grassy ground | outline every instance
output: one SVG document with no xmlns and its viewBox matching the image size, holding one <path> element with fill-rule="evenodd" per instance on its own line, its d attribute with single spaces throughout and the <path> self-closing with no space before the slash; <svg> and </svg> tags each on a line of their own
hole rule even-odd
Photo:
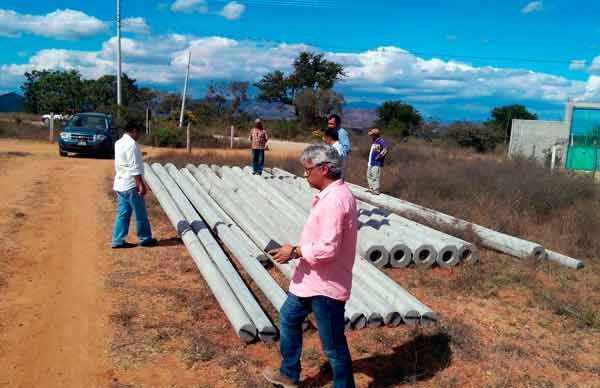
<svg viewBox="0 0 600 388">
<path fill-rule="evenodd" d="M 481 264 L 450 269 L 387 269 L 386 273 L 441 315 L 440 325 L 414 331 L 406 327 L 369 330 L 348 333 L 359 386 L 386 387 L 400 386 L 443 387 L 600 387 L 600 330 L 600 284 L 599 247 L 595 237 L 600 231 L 597 187 L 587 178 L 560 173 L 555 175 L 527 160 L 506 160 L 496 155 L 477 155 L 464 150 L 411 142 L 395 144 L 384 172 L 384 191 L 415 202 L 503 231 L 537 241 L 553 249 L 585 260 L 586 268 L 578 272 L 551 264 L 522 261 L 483 248 Z M 158 155 L 152 160 L 184 166 L 188 162 L 213 164 L 248 165 L 248 154 L 240 151 L 200 152 L 191 157 L 173 151 Z M 273 347 L 258 344 L 243 348 L 230 342 L 221 346 L 222 354 L 243 354 L 252 361 L 235 371 L 254 378 L 262 365 L 276 365 L 277 351 Z M 329 375 L 314 331 L 306 336 L 304 359 L 306 386 L 328 387 Z M 355 141 L 357 147 L 349 163 L 349 181 L 364 185 L 366 144 Z M 267 162 L 297 173 L 301 172 L 297 153 L 267 154 Z M 198 362 L 218 374 L 228 374 L 212 361 Z M 226 343 L 225 338 L 211 336 L 219 343 Z M 260 386 L 260 378 L 250 384 Z"/>
<path fill-rule="evenodd" d="M 41 125 L 40 116 L 22 113 L 0 113 L 0 138 L 32 139 L 33 140 L 47 140 L 49 136 L 49 132 L 46 126 Z M 56 129 L 60 127 L 60 123 L 56 123 Z"/>
</svg>

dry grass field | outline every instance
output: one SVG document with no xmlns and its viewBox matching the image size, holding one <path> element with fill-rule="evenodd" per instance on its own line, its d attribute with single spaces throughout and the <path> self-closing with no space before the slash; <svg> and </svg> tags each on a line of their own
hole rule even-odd
<svg viewBox="0 0 600 388">
<path fill-rule="evenodd" d="M 64 386 L 119 387 L 267 387 L 259 375 L 262 367 L 278 365 L 277 345 L 241 345 L 180 240 L 151 193 L 147 198 L 154 234 L 159 240 L 158 248 L 111 251 L 108 242 L 116 209 L 110 188 L 112 161 L 86 158 L 58 158 L 55 146 L 26 141 L 2 140 L 0 144 L 1 215 L 0 230 L 0 365 L 0 387 Z M 463 150 L 410 142 L 395 145 L 384 174 L 385 192 L 533 240 L 586 261 L 585 269 L 576 271 L 545 263 L 521 261 L 483 248 L 480 264 L 449 269 L 386 269 L 386 273 L 441 315 L 439 325 L 418 328 L 400 327 L 353 331 L 348 333 L 358 387 L 600 387 L 600 276 L 598 234 L 597 186 L 584 178 L 562 174 L 553 176 L 527 160 L 507 161 L 496 155 L 477 155 Z M 250 160 L 248 150 L 195 150 L 190 158 L 182 152 L 144 147 L 148 161 L 244 165 Z M 305 334 L 303 387 L 331 387 L 331 375 L 319 346 L 318 334 L 313 329 Z M 302 146 L 287 147 L 284 143 L 267 153 L 267 163 L 299 173 L 298 157 Z M 350 181 L 364 185 L 364 145 L 355 139 L 357 146 L 350 163 Z M 286 281 L 274 270 L 269 270 L 283 287 Z M 264 302 L 262 294 L 249 282 L 257 296 Z"/>
</svg>

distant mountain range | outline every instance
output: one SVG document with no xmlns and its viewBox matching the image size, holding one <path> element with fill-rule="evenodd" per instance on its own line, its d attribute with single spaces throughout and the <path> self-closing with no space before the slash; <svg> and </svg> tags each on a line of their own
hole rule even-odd
<svg viewBox="0 0 600 388">
<path fill-rule="evenodd" d="M 351 128 L 369 128 L 377 119 L 376 104 L 365 102 L 353 102 L 345 105 L 342 117 L 343 121 L 343 126 Z M 283 105 L 276 103 L 268 103 L 256 101 L 249 101 L 241 106 L 241 110 L 249 114 L 254 117 L 260 117 L 266 119 L 281 119 L 288 120 L 295 118 L 294 107 L 290 105 Z"/>
<path fill-rule="evenodd" d="M 13 92 L 1 95 L 0 96 L 0 112 L 23 112 L 23 97 Z"/>
<path fill-rule="evenodd" d="M 366 101 L 355 101 L 351 102 L 347 102 L 344 106 L 344 108 L 349 110 L 358 109 L 369 109 L 374 110 L 379 107 L 380 104 L 378 104 Z"/>
<path fill-rule="evenodd" d="M 358 108 L 350 109 L 346 108 L 343 113 L 343 126 L 350 128 L 365 129 L 373 126 L 375 122 L 378 118 L 377 113 L 375 109 L 362 109 Z"/>
<path fill-rule="evenodd" d="M 345 104 L 343 115 L 343 126 L 350 128 L 367 128 L 371 126 L 377 118 L 376 109 L 377 105 L 372 103 L 359 101 Z M 252 100 L 247 102 L 241 106 L 242 110 L 254 117 L 260 117 L 266 119 L 293 119 L 295 116 L 294 111 L 294 107 L 290 105 L 283 105 L 276 103 L 269 103 Z M 0 112 L 23 112 L 23 97 L 14 92 L 0 95 Z"/>
</svg>

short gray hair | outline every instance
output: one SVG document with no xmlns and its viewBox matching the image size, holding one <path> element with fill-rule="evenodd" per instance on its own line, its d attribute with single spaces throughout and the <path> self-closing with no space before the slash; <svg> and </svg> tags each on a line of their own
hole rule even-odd
<svg viewBox="0 0 600 388">
<path fill-rule="evenodd" d="M 306 162 L 314 164 L 316 166 L 327 164 L 329 168 L 329 171 L 327 177 L 333 180 L 341 179 L 342 175 L 342 160 L 337 150 L 328 145 L 320 144 L 314 144 L 316 145 L 311 145 L 306 148 L 300 158 L 300 162 Z"/>
</svg>

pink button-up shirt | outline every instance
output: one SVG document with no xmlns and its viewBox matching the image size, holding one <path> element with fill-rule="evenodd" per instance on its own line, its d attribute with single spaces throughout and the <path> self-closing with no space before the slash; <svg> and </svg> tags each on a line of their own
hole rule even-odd
<svg viewBox="0 0 600 388">
<path fill-rule="evenodd" d="M 352 270 L 355 258 L 357 234 L 357 212 L 355 200 L 346 184 L 340 179 L 332 183 L 321 192 L 314 197 L 311 210 L 302 232 L 299 245 L 303 256 L 299 258 L 290 284 L 289 291 L 298 297 L 307 297 L 320 295 L 344 301 L 350 297 L 352 282 Z"/>
</svg>

